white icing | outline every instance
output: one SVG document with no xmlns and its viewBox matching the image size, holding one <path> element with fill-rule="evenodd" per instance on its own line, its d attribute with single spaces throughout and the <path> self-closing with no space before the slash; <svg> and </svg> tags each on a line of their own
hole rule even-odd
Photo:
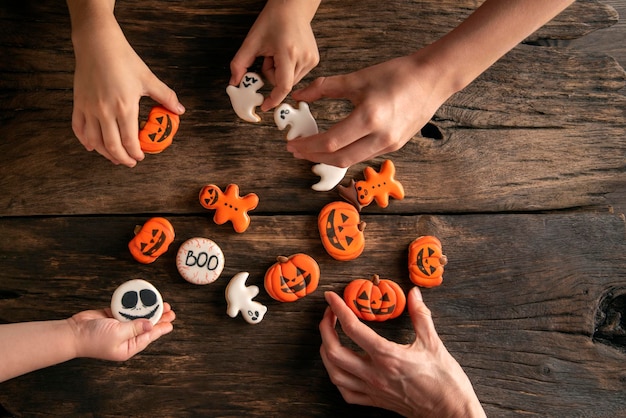
<svg viewBox="0 0 626 418">
<path fill-rule="evenodd" d="M 221 249 L 216 243 L 209 239 L 196 237 L 185 241 L 180 247 L 177 253 L 176 260 L 176 265 L 181 276 L 190 283 L 201 285 L 212 283 L 219 277 L 224 267 L 225 260 L 224 255 Z"/>
<path fill-rule="evenodd" d="M 268 308 L 257 301 L 251 300 L 259 294 L 259 286 L 246 286 L 245 284 L 249 274 L 248 272 L 241 272 L 233 276 L 226 288 L 225 293 L 227 304 L 227 314 L 232 318 L 236 317 L 239 311 L 248 323 L 253 324 L 259 323 L 263 318 Z"/>
<path fill-rule="evenodd" d="M 256 123 L 262 120 L 255 112 L 255 108 L 263 103 L 264 99 L 263 95 L 257 92 L 264 84 L 260 76 L 255 73 L 249 72 L 243 76 L 238 87 L 230 85 L 226 87 L 226 91 L 229 96 L 233 108 L 236 114 L 242 119 L 246 121 Z"/>
<path fill-rule="evenodd" d="M 288 104 L 284 103 L 275 109 L 274 116 L 274 120 L 279 130 L 284 130 L 287 126 L 291 126 L 286 136 L 287 141 L 298 137 L 305 136 L 310 136 L 318 133 L 318 126 L 310 111 L 309 105 L 305 102 L 299 102 L 297 109 Z M 344 177 L 348 169 L 329 165 L 320 162 L 312 167 L 313 173 L 321 177 L 319 182 L 313 185 L 311 188 L 317 191 L 328 191 L 333 189 Z"/>
<path fill-rule="evenodd" d="M 159 322 L 163 312 L 163 302 L 160 292 L 150 283 L 141 279 L 133 279 L 122 284 L 113 293 L 111 301 L 111 311 L 114 318 L 124 322 L 142 318 L 150 320 L 153 325 Z"/>
</svg>

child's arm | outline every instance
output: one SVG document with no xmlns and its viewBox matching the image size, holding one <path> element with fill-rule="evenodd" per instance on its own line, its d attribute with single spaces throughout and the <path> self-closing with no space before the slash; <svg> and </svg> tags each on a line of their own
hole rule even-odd
<svg viewBox="0 0 626 418">
<path fill-rule="evenodd" d="M 115 0 L 67 0 L 72 26 L 72 39 L 76 61 L 74 80 L 74 108 L 72 118 L 72 126 L 75 134 L 88 151 L 95 150 L 116 164 L 123 164 L 131 167 L 144 158 L 144 154 L 140 148 L 138 137 L 139 99 L 143 96 L 149 96 L 173 112 L 179 114 L 184 113 L 184 108 L 179 102 L 175 92 L 157 78 L 135 52 L 126 39 L 114 15 Z"/>
<path fill-rule="evenodd" d="M 344 167 L 399 149 L 417 133 L 432 117 L 438 108 L 453 94 L 464 88 L 512 48 L 571 4 L 574 0 L 486 0 L 476 11 L 457 27 L 440 39 L 408 56 L 394 59 L 353 73 L 316 79 L 310 86 L 292 93 L 293 99 L 311 102 L 324 97 L 349 99 L 355 106 L 350 115 L 325 132 L 305 138 L 297 138 L 287 143 L 288 150 L 298 158 Z"/>
<path fill-rule="evenodd" d="M 120 361 L 126 360 L 146 348 L 151 342 L 172 331 L 173 327 L 171 323 L 176 317 L 169 304 L 165 303 L 162 317 L 159 323 L 153 326 L 149 320 L 137 320 L 130 322 L 121 322 L 111 317 L 107 310 L 93 310 L 81 312 L 65 320 L 39 321 L 0 325 L 0 382 L 35 370 L 64 362 L 77 357 L 86 357 Z"/>
<path fill-rule="evenodd" d="M 299 81 L 313 68 L 319 63 L 319 54 L 315 38 L 311 26 L 311 22 L 316 12 L 321 0 L 268 0 L 264 8 L 253 25 L 243 43 L 231 62 L 231 85 L 238 85 L 241 79 L 257 57 L 264 56 L 262 72 L 274 87 L 272 91 L 261 106 L 262 111 L 266 111 L 280 104 Z"/>
</svg>

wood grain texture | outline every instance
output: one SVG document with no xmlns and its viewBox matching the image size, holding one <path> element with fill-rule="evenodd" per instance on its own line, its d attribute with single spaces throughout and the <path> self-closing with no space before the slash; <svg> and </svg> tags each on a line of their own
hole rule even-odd
<svg viewBox="0 0 626 418">
<path fill-rule="evenodd" d="M 251 229 L 241 236 L 202 217 L 170 216 L 178 236 L 172 250 L 147 267 L 132 260 L 126 245 L 137 217 L 80 217 L 33 219 L 4 219 L 0 226 L 3 273 L 0 321 L 20 321 L 64 317 L 93 306 L 106 306 L 113 290 L 123 280 L 141 276 L 155 284 L 177 312 L 175 331 L 132 360 L 121 364 L 90 360 L 76 360 L 3 383 L 0 402 L 7 410 L 34 416 L 47 412 L 40 400 L 64 399 L 55 405 L 55 413 L 68 416 L 78 414 L 152 416 L 281 416 L 288 415 L 311 416 L 359 413 L 368 417 L 382 412 L 343 405 L 325 373 L 317 353 L 320 343 L 317 326 L 324 309 L 323 290 L 341 292 L 349 280 L 377 273 L 396 280 L 406 290 L 410 289 L 406 264 L 408 243 L 419 235 L 430 234 L 440 237 L 449 260 L 442 287 L 422 291 L 443 341 L 467 371 L 489 416 L 516 416 L 519 412 L 538 414 L 548 411 L 556 416 L 602 413 L 618 415 L 626 411 L 626 399 L 618 395 L 623 389 L 622 367 L 626 345 L 593 339 L 603 299 L 625 295 L 626 228 L 622 217 L 606 214 L 537 214 L 529 215 L 413 216 L 365 215 L 367 245 L 362 257 L 352 262 L 337 262 L 326 255 L 315 231 L 315 216 L 254 216 Z M 270 308 L 262 323 L 253 326 L 225 315 L 224 290 L 229 278 L 239 271 L 250 271 L 249 283 L 263 287 L 262 277 L 277 255 L 289 255 L 296 252 L 306 252 L 318 260 L 322 274 L 318 291 L 295 303 L 278 303 L 262 291 L 257 299 Z M 210 237 L 225 249 L 226 266 L 221 278 L 209 286 L 194 286 L 181 279 L 174 266 L 175 249 L 187 238 L 197 235 Z M 395 320 L 372 327 L 394 341 L 405 343 L 414 339 L 407 313 Z M 19 395 L 37 387 L 34 397 Z M 45 276 L 32 277 L 32 271 L 45 271 Z"/>
<path fill-rule="evenodd" d="M 117 2 L 116 14 L 129 41 L 154 72 L 175 90 L 187 109 L 173 145 L 130 170 L 84 150 L 71 131 L 73 58 L 67 9 L 63 0 L 29 1 L 0 3 L 0 45 L 6 58 L 0 64 L 0 323 L 63 318 L 79 311 L 107 306 L 114 289 L 122 282 L 139 276 L 154 283 L 177 313 L 174 331 L 126 363 L 78 359 L 0 384 L 0 416 L 135 416 L 139 417 L 254 416 L 392 416 L 386 411 L 346 404 L 328 377 L 320 359 L 318 324 L 325 308 L 323 291 L 341 292 L 350 280 L 376 273 L 397 280 L 408 292 L 407 246 L 415 237 L 428 234 L 440 237 L 449 260 L 441 287 L 422 291 L 444 344 L 468 373 L 488 416 L 626 416 L 624 360 L 626 355 L 626 230 L 624 217 L 607 211 L 612 202 L 626 202 L 626 124 L 625 71 L 614 58 L 569 47 L 578 39 L 619 22 L 614 9 L 594 0 L 579 1 L 519 45 L 463 91 L 450 98 L 431 120 L 431 135 L 416 136 L 400 151 L 351 167 L 346 178 L 359 180 L 366 165 L 377 169 L 385 158 L 392 159 L 407 196 L 384 209 L 372 205 L 364 209 L 366 250 L 355 262 L 336 262 L 325 253 L 317 233 L 316 215 L 325 204 L 339 198 L 337 192 L 317 193 L 309 188 L 316 180 L 308 162 L 294 160 L 285 149 L 285 133 L 277 130 L 269 112 L 257 126 L 237 120 L 225 93 L 230 60 L 265 2 L 217 0 Z M 411 52 L 439 38 L 469 15 L 482 1 L 323 1 L 313 23 L 322 61 L 301 84 L 320 76 L 349 72 Z M 277 303 L 262 290 L 263 274 L 277 256 L 305 252 L 319 261 L 323 277 L 317 292 L 295 303 Z M 261 200 L 247 232 L 237 235 L 229 224 L 218 226 L 197 200 L 201 186 L 239 184 L 242 194 L 256 192 Z M 182 241 L 197 236 L 210 237 L 223 248 L 227 266 L 216 284 L 194 287 L 180 278 L 173 261 Z M 169 252 L 150 265 L 136 263 L 126 248 L 135 227 L 154 215 L 166 216 L 175 226 L 176 239 Z M 224 291 L 229 279 L 241 270 L 250 272 L 249 282 L 262 288 L 257 299 L 270 308 L 263 322 L 253 326 L 227 316 Z M 346 101 L 324 100 L 310 106 L 322 130 L 327 129 L 351 110 Z M 408 314 L 372 328 L 394 342 L 409 343 L 414 337 Z M 146 117 L 152 101 L 141 101 L 141 117 Z"/>
</svg>

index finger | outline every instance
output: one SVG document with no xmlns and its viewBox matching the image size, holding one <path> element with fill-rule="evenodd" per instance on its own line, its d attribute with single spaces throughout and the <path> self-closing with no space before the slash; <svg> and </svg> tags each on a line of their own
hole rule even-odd
<svg viewBox="0 0 626 418">
<path fill-rule="evenodd" d="M 360 321 L 354 313 L 336 293 L 332 292 L 325 292 L 325 297 L 327 302 L 339 321 L 342 329 L 346 335 L 367 353 L 371 355 L 375 350 L 377 343 L 382 337 L 380 336 L 369 327 Z"/>
<path fill-rule="evenodd" d="M 286 56 L 274 56 L 272 60 L 266 60 L 273 64 L 273 68 L 264 68 L 263 72 L 267 74 L 269 80 L 273 81 L 274 87 L 269 96 L 264 102 L 261 107 L 264 112 L 280 104 L 287 96 L 291 90 L 294 84 L 295 70 L 295 62 L 293 62 Z M 272 73 L 272 77 L 268 76 Z"/>
<path fill-rule="evenodd" d="M 238 85 L 242 78 L 249 68 L 253 63 L 256 58 L 256 54 L 254 51 L 254 47 L 245 41 L 233 58 L 230 64 L 231 76 L 229 84 L 234 85 Z"/>
</svg>

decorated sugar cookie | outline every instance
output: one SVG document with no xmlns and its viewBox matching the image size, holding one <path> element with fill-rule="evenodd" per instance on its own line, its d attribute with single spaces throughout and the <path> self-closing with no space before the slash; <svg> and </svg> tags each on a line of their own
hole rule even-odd
<svg viewBox="0 0 626 418">
<path fill-rule="evenodd" d="M 428 288 L 438 286 L 443 282 L 443 277 L 444 267 L 448 261 L 447 257 L 443 254 L 440 240 L 433 236 L 421 236 L 413 241 L 409 246 L 409 276 L 411 281 L 416 285 Z"/>
<path fill-rule="evenodd" d="M 366 223 L 360 220 L 360 215 L 354 206 L 346 202 L 340 201 L 328 203 L 321 211 L 318 216 L 318 227 L 322 243 L 329 255 L 337 260 L 346 261 L 355 259 L 363 252 L 365 245 L 364 231 Z"/>
<path fill-rule="evenodd" d="M 233 109 L 238 116 L 245 121 L 256 123 L 262 120 L 255 112 L 255 108 L 263 103 L 264 99 L 263 95 L 257 92 L 264 84 L 261 78 L 258 74 L 251 72 L 247 72 L 243 77 L 238 86 L 228 85 L 226 91 L 230 98 Z"/>
<path fill-rule="evenodd" d="M 270 267 L 266 272 L 264 280 L 264 285 L 267 292 L 272 298 L 281 302 L 293 302 L 311 293 L 317 289 L 320 277 L 320 271 L 318 263 L 311 257 L 303 253 L 299 253 L 288 257 L 281 256 L 277 257 L 277 262 Z"/>
<path fill-rule="evenodd" d="M 239 196 L 239 187 L 235 184 L 229 184 L 223 193 L 218 186 L 210 184 L 203 187 L 199 194 L 199 200 L 202 206 L 207 209 L 215 210 L 213 221 L 220 226 L 228 221 L 232 222 L 233 227 L 236 232 L 241 233 L 247 229 L 250 223 L 250 218 L 247 212 L 256 208 L 259 200 L 256 194 L 250 193 L 243 197 Z"/>
<path fill-rule="evenodd" d="M 338 186 L 339 194 L 344 198 L 355 205 L 359 210 L 363 207 L 368 206 L 373 200 L 382 208 L 388 207 L 389 201 L 389 196 L 399 200 L 404 198 L 404 190 L 402 185 L 399 181 L 395 179 L 395 166 L 391 160 L 385 160 L 381 166 L 380 171 L 376 172 L 372 167 L 366 167 L 364 174 L 365 180 L 357 181 L 351 180 L 349 186 Z"/>
<path fill-rule="evenodd" d="M 159 153 L 171 145 L 179 126 L 179 115 L 172 112 L 161 106 L 156 106 L 151 109 L 146 122 L 139 133 L 139 140 L 141 149 L 146 153 L 153 154 Z"/>
<path fill-rule="evenodd" d="M 299 102 L 297 109 L 285 103 L 276 108 L 274 114 L 274 119 L 277 126 L 280 130 L 284 130 L 287 126 L 291 126 L 286 136 L 287 141 L 298 137 L 314 135 L 318 133 L 318 126 L 310 111 L 309 105 L 305 102 Z M 344 177 L 348 169 L 320 163 L 312 167 L 312 172 L 320 177 L 320 181 L 311 187 L 317 191 L 328 191 L 333 189 Z"/>
<path fill-rule="evenodd" d="M 169 246 L 173 241 L 175 237 L 174 229 L 170 222 L 166 219 L 161 217 L 154 217 L 145 222 L 143 226 L 137 226 L 135 229 L 135 237 L 129 242 L 128 246 L 132 256 L 140 263 L 147 264 L 154 262 L 158 257 L 166 252 Z"/>
<path fill-rule="evenodd" d="M 398 317 L 404 310 L 406 303 L 406 297 L 401 287 L 396 283 L 387 279 L 380 279 L 379 275 L 374 275 L 371 280 L 362 278 L 354 280 L 348 284 L 344 290 L 343 299 L 353 312 L 360 318 L 364 320 L 381 322 Z"/>
<path fill-rule="evenodd" d="M 224 255 L 220 247 L 212 240 L 206 238 L 196 237 L 185 241 L 180 247 L 177 253 L 176 260 L 176 265 L 179 272 L 184 279 L 191 283 L 199 285 L 204 285 L 212 283 L 219 278 L 224 267 L 225 261 Z"/>
<path fill-rule="evenodd" d="M 253 324 L 260 323 L 267 311 L 267 307 L 252 299 L 258 295 L 259 291 L 258 286 L 245 286 L 249 273 L 245 272 L 240 272 L 233 277 L 226 288 L 225 293 L 227 304 L 227 313 L 231 318 L 235 318 L 240 311 L 243 317 L 248 323 Z"/>
<path fill-rule="evenodd" d="M 111 310 L 113 317 L 121 321 L 131 321 L 137 319 L 149 319 L 153 325 L 159 322 L 163 312 L 163 302 L 160 292 L 150 283 L 141 279 L 133 279 L 122 284 L 114 291 L 111 301 Z"/>
</svg>

